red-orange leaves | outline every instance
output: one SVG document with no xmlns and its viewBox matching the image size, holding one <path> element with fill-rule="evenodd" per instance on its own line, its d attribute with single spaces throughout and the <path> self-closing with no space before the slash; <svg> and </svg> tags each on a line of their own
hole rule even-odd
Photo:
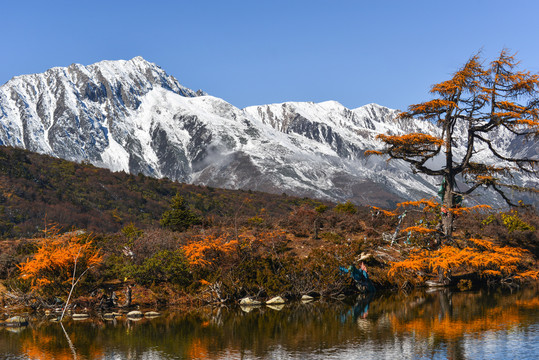
<svg viewBox="0 0 539 360">
<path fill-rule="evenodd" d="M 440 269 L 447 273 L 450 269 L 453 274 L 459 271 L 466 272 L 474 272 L 483 277 L 494 277 L 499 278 L 512 277 L 522 279 L 532 279 L 537 276 L 537 272 L 529 269 L 530 264 L 529 259 L 530 253 L 524 249 L 513 247 L 495 245 L 491 241 L 479 239 L 468 239 L 468 246 L 461 249 L 451 246 L 444 246 L 436 251 L 420 250 L 411 252 L 408 258 L 402 261 L 392 263 L 387 276 L 394 278 L 405 277 L 406 273 L 424 272 L 436 275 Z"/>
<path fill-rule="evenodd" d="M 377 138 L 390 146 L 390 151 L 394 154 L 422 155 L 426 155 L 436 150 L 444 144 L 443 140 L 437 137 L 431 135 L 420 133 L 410 133 L 412 134 L 398 135 L 393 135 L 379 134 Z"/>
<path fill-rule="evenodd" d="M 456 107 L 457 105 L 455 102 L 447 100 L 441 99 L 434 99 L 423 103 L 410 105 L 409 108 L 409 112 L 417 114 L 419 113 L 424 114 L 442 112 L 452 107 Z"/>
<path fill-rule="evenodd" d="M 462 68 L 455 73 L 451 79 L 434 85 L 430 92 L 439 94 L 445 98 L 450 98 L 455 96 L 467 89 L 469 91 L 473 91 L 478 90 L 480 85 L 479 78 L 487 74 L 479 61 L 479 56 L 475 55 L 469 60 L 466 63 Z"/>
<path fill-rule="evenodd" d="M 491 206 L 483 204 L 479 205 L 477 205 L 470 207 L 462 207 L 452 208 L 448 209 L 448 211 L 458 216 L 468 213 L 482 210 L 491 209 Z"/>
<path fill-rule="evenodd" d="M 98 265 L 102 262 L 103 257 L 100 251 L 93 246 L 91 238 L 87 235 L 76 232 L 61 234 L 54 232 L 51 237 L 37 239 L 39 246 L 37 253 L 31 258 L 19 265 L 20 273 L 20 278 L 30 280 L 32 289 L 45 294 L 54 294 L 60 296 L 69 289 L 74 274 L 76 279 L 84 272 Z"/>
<path fill-rule="evenodd" d="M 383 152 L 374 150 L 368 150 L 364 152 L 365 157 L 366 156 L 375 155 L 383 155 Z"/>
<path fill-rule="evenodd" d="M 371 206 L 371 207 L 374 211 L 379 212 L 386 216 L 390 217 L 397 216 L 400 214 L 394 211 L 389 211 L 379 208 L 375 206 Z"/>
<path fill-rule="evenodd" d="M 422 234 L 427 234 L 432 233 L 437 231 L 434 229 L 430 229 L 423 226 L 412 226 L 401 230 L 401 232 L 414 232 Z"/>
<path fill-rule="evenodd" d="M 433 210 L 437 208 L 440 204 L 432 199 L 423 199 L 416 201 L 412 201 L 402 202 L 397 204 L 397 207 L 408 207 L 410 206 L 422 208 L 425 211 Z"/>
<path fill-rule="evenodd" d="M 238 247 L 238 241 L 231 239 L 229 234 L 223 234 L 219 236 L 202 236 L 194 241 L 183 247 L 183 249 L 188 260 L 191 265 L 208 266 L 213 264 L 216 260 L 233 252 Z"/>
</svg>

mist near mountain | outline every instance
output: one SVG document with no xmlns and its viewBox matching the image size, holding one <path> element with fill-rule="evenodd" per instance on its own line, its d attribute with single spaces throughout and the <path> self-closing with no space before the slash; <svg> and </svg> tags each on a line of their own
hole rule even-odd
<svg viewBox="0 0 539 360">
<path fill-rule="evenodd" d="M 400 134 L 414 132 L 437 134 L 437 128 L 429 122 L 397 119 L 397 111 L 375 104 L 349 109 L 334 101 L 318 103 L 296 102 L 255 106 L 239 109 L 219 98 L 186 88 L 157 65 L 137 57 L 130 60 L 104 61 L 88 66 L 74 64 L 66 68 L 53 68 L 41 74 L 17 76 L 0 87 L 0 143 L 77 162 L 88 162 L 107 169 L 223 188 L 252 190 L 312 197 L 340 202 L 350 200 L 356 203 L 392 207 L 397 201 L 436 197 L 439 180 L 412 173 L 407 163 L 375 157 L 366 158 L 363 151 L 380 149 L 381 143 L 374 138 L 381 133 Z M 495 145 L 510 155 L 538 156 L 538 143 L 523 143 L 510 132 L 495 133 Z M 516 181 L 521 185 L 537 187 L 537 178 L 518 175 Z M 479 149 L 476 155 L 478 161 L 488 161 Z M 484 199 L 469 197 L 469 203 L 484 203 Z M 493 194 L 486 202 L 500 203 Z M 457 139 L 456 147 L 463 153 L 462 143 Z"/>
</svg>

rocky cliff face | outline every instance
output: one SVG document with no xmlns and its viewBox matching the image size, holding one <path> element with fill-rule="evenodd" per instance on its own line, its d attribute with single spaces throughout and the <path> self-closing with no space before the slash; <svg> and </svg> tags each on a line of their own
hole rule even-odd
<svg viewBox="0 0 539 360">
<path fill-rule="evenodd" d="M 397 200 L 436 196 L 436 180 L 412 174 L 408 166 L 400 162 L 389 163 L 379 158 L 364 158 L 363 151 L 381 146 L 374 138 L 378 133 L 437 132 L 431 123 L 418 121 L 412 122 L 397 119 L 396 111 L 372 103 L 356 109 L 348 109 L 334 101 L 319 103 L 288 103 L 257 106 L 239 109 L 221 99 L 185 88 L 156 65 L 138 57 L 128 61 L 105 61 L 87 66 L 74 64 L 66 68 L 53 68 L 42 74 L 17 76 L 0 87 L 0 144 L 14 146 L 75 161 L 85 161 L 116 171 L 123 171 L 218 187 L 285 193 L 343 201 L 350 199 L 356 202 L 390 206 Z M 537 147 L 520 144 L 509 134 L 500 134 L 497 142 L 510 153 L 525 152 L 529 156 L 537 156 Z M 528 185 L 537 179 L 521 178 Z"/>
</svg>

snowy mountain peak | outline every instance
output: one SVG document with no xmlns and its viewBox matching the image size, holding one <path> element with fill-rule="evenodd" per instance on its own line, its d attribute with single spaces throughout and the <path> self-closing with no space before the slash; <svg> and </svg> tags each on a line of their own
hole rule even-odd
<svg viewBox="0 0 539 360">
<path fill-rule="evenodd" d="M 405 121 L 397 117 L 398 111 L 375 104 L 369 104 L 352 110 L 335 101 L 314 102 L 292 102 L 255 106 L 239 109 L 219 98 L 186 88 L 157 65 L 138 56 L 130 60 L 103 61 L 90 65 L 73 64 L 65 68 L 57 67 L 40 74 L 18 76 L 0 87 L 0 145 L 10 145 L 75 161 L 86 161 L 116 171 L 124 171 L 219 187 L 294 194 L 340 201 L 352 200 L 356 202 L 390 206 L 399 200 L 436 196 L 436 180 L 412 174 L 406 164 L 399 162 L 388 163 L 381 158 L 365 158 L 364 151 L 381 147 L 375 136 L 380 133 L 437 132 L 432 123 L 421 121 Z M 511 145 L 511 137 L 505 133 L 502 141 Z M 516 144 L 511 151 L 523 151 Z"/>
</svg>

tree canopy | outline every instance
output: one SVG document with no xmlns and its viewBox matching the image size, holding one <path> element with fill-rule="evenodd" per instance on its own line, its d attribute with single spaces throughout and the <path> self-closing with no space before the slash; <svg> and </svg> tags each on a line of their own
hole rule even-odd
<svg viewBox="0 0 539 360">
<path fill-rule="evenodd" d="M 481 187 L 493 188 L 509 205 L 516 205 L 514 200 L 507 194 L 507 190 L 530 191 L 537 191 L 537 189 L 518 186 L 511 179 L 514 172 L 535 174 L 539 158 L 513 155 L 508 150 L 493 142 L 492 134 L 502 131 L 523 141 L 536 141 L 539 136 L 539 75 L 518 70 L 518 60 L 506 50 L 502 50 L 497 59 L 487 65 L 483 64 L 479 54 L 474 55 L 448 80 L 435 84 L 430 91 L 434 98 L 422 103 L 410 105 L 407 112 L 402 112 L 399 117 L 410 120 L 419 119 L 429 120 L 437 125 L 440 131 L 436 134 L 415 133 L 402 135 L 379 134 L 378 138 L 386 145 L 382 151 L 367 151 L 365 154 L 388 155 L 390 159 L 400 159 L 409 163 L 413 171 L 440 178 L 442 187 L 440 194 L 442 201 L 442 227 L 445 237 L 451 237 L 454 213 L 460 205 L 461 199 Z M 458 133 L 466 137 L 458 140 L 464 143 L 464 153 L 458 153 L 455 148 Z M 431 165 L 433 159 L 444 158 L 444 166 L 436 169 Z M 457 178 L 467 184 L 465 191 L 458 189 L 456 185 Z M 487 158 L 484 154 L 488 152 L 488 162 L 481 160 Z M 477 152 L 482 152 L 480 160 Z"/>
</svg>

